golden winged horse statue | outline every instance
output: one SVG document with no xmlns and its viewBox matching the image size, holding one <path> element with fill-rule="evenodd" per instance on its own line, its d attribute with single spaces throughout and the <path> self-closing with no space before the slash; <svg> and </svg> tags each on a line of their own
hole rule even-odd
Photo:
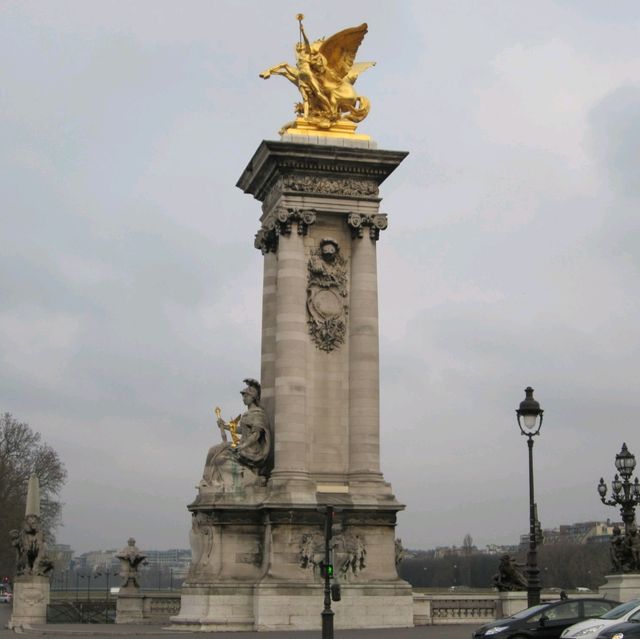
<svg viewBox="0 0 640 639">
<path fill-rule="evenodd" d="M 274 66 L 261 73 L 260 77 L 266 79 L 273 75 L 281 75 L 297 86 L 303 101 L 295 105 L 297 120 L 283 126 L 280 133 L 300 127 L 330 130 L 340 122 L 349 121 L 356 124 L 361 121 L 369 114 L 370 105 L 369 100 L 356 92 L 353 85 L 362 72 L 375 65 L 375 62 L 355 63 L 356 54 L 368 28 L 366 23 L 343 30 L 329 37 L 310 42 L 302 25 L 303 15 L 298 13 L 300 40 L 296 46 L 296 67 L 283 63 Z"/>
</svg>

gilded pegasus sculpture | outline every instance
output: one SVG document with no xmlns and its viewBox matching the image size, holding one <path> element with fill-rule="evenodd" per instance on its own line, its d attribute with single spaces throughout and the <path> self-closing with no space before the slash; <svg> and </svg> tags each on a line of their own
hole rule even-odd
<svg viewBox="0 0 640 639">
<path fill-rule="evenodd" d="M 266 79 L 273 75 L 281 75 L 297 86 L 302 98 L 295 106 L 296 120 L 283 126 L 279 133 L 284 133 L 288 130 L 302 127 L 326 131 L 331 129 L 340 122 L 349 121 L 357 124 L 368 115 L 370 108 L 369 100 L 356 92 L 353 85 L 362 72 L 375 65 L 375 62 L 355 63 L 355 57 L 368 28 L 366 23 L 340 31 L 328 38 L 324 38 L 310 42 L 302 25 L 303 15 L 298 13 L 300 40 L 295 48 L 296 56 L 296 63 L 295 67 L 285 63 L 278 64 L 261 73 L 260 77 Z"/>
</svg>

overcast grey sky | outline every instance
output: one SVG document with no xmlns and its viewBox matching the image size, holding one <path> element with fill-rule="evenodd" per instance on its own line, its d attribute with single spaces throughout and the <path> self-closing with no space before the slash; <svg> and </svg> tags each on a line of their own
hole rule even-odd
<svg viewBox="0 0 640 639">
<path fill-rule="evenodd" d="M 186 547 L 190 522 L 185 505 L 193 499 L 208 447 L 218 439 L 212 409 L 219 404 L 227 415 L 241 408 L 238 392 L 244 376 L 258 377 L 262 257 L 253 247 L 260 205 L 233 186 L 262 139 L 277 139 L 278 128 L 291 118 L 297 91 L 283 78 L 262 81 L 257 74 L 269 65 L 293 60 L 297 11 L 305 12 L 307 31 L 313 39 L 365 21 L 370 25 L 358 59 L 378 62 L 358 80 L 359 91 L 372 99 L 371 115 L 359 126 L 384 148 L 410 151 L 409 157 L 381 188 L 390 223 L 379 242 L 383 472 L 407 510 L 399 516 L 398 536 L 411 548 L 460 543 L 467 532 L 477 544 L 514 542 L 528 528 L 527 445 L 517 428 L 514 410 L 531 384 L 546 413 L 534 450 L 539 514 L 544 527 L 618 515 L 599 503 L 595 488 L 601 474 L 609 482 L 622 441 L 640 456 L 639 272 L 640 262 L 640 8 L 637 2 L 561 1 L 278 2 L 54 1 L 8 2 L 0 0 L 0 238 L 0 409 L 30 423 L 61 454 L 69 471 L 60 541 L 80 550 L 122 546 L 131 534 L 143 548 Z"/>
</svg>

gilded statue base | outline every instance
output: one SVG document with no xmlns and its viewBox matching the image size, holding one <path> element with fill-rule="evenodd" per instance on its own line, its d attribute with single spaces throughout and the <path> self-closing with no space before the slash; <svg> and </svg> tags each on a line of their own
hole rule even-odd
<svg viewBox="0 0 640 639">
<path fill-rule="evenodd" d="M 282 135 L 288 135 L 315 136 L 331 138 L 344 138 L 354 140 L 371 141 L 371 136 L 356 132 L 357 125 L 347 120 L 341 120 L 336 123 L 327 129 L 319 127 L 309 122 L 303 118 L 297 118 L 292 125 L 282 129 Z"/>
</svg>

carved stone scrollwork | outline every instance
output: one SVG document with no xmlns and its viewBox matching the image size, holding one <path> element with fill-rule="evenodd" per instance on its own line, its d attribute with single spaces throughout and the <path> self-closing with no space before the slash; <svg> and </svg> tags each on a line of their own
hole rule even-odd
<svg viewBox="0 0 640 639">
<path fill-rule="evenodd" d="M 299 235 L 306 235 L 308 231 L 308 227 L 316 221 L 316 211 L 312 209 L 297 209 L 280 207 L 270 214 L 264 221 L 261 227 L 256 234 L 254 244 L 255 248 L 259 249 L 264 254 L 277 251 L 279 235 L 290 235 L 293 223 L 297 221 L 297 231 Z"/>
<path fill-rule="evenodd" d="M 365 226 L 369 228 L 369 236 L 374 241 L 378 240 L 380 231 L 385 230 L 388 226 L 387 214 L 381 214 L 367 215 L 355 213 L 350 213 L 347 218 L 347 223 L 351 228 L 352 238 L 362 238 Z"/>
<path fill-rule="evenodd" d="M 376 197 L 379 192 L 378 184 L 373 180 L 357 178 L 352 178 L 306 175 L 300 176 L 288 175 L 280 179 L 280 188 L 290 191 L 316 193 L 337 194 L 355 197 L 361 196 Z"/>
<path fill-rule="evenodd" d="M 346 300 L 347 296 L 347 261 L 340 253 L 339 243 L 330 238 L 325 238 L 320 241 L 320 247 L 313 252 L 308 262 L 307 306 L 308 312 L 308 324 L 310 335 L 318 348 L 326 352 L 330 352 L 337 348 L 344 342 L 346 334 L 346 319 L 348 308 Z"/>
</svg>

